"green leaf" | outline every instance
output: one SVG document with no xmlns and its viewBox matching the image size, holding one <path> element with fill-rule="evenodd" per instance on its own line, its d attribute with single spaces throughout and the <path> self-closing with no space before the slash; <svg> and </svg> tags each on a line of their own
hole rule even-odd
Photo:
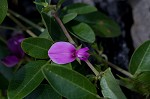
<svg viewBox="0 0 150 99">
<path fill-rule="evenodd" d="M 66 41 L 67 39 L 60 27 L 55 21 L 54 18 L 53 18 L 45 13 L 41 13 L 42 19 L 43 17 L 43 22 L 50 35 L 54 41 Z"/>
<path fill-rule="evenodd" d="M 96 93 L 96 89 L 94 85 L 86 78 L 80 74 L 72 70 L 59 66 L 51 65 L 47 65 L 47 66 L 43 68 L 43 73 L 45 76 L 45 77 L 47 80 L 56 91 L 63 96 L 69 99 L 95 99 L 100 98 Z"/>
<path fill-rule="evenodd" d="M 96 12 L 91 13 L 77 16 L 75 19 L 75 20 L 80 22 L 84 22 L 90 25 L 92 29 L 93 29 L 97 36 L 104 37 L 115 37 L 120 35 L 121 33 L 120 27 L 119 26 L 116 22 L 100 12 L 96 11 Z"/>
<path fill-rule="evenodd" d="M 8 8 L 7 0 L 0 0 L 0 24 L 1 24 L 6 16 Z"/>
<path fill-rule="evenodd" d="M 41 68 L 42 68 L 48 63 L 45 61 L 33 61 L 35 62 L 31 62 L 27 64 L 23 67 L 16 73 L 14 77 L 10 83 L 8 90 L 8 95 L 9 99 L 21 99 L 28 95 L 30 93 L 42 82 L 44 78 L 42 74 Z"/>
<path fill-rule="evenodd" d="M 62 99 L 60 95 L 49 85 L 48 85 L 44 84 L 46 85 L 41 85 L 35 89 L 32 93 L 28 95 L 25 99 Z"/>
<path fill-rule="evenodd" d="M 65 24 L 74 19 L 77 15 L 77 13 L 71 13 L 64 15 L 62 19 L 63 23 Z"/>
<path fill-rule="evenodd" d="M 92 43 L 95 41 L 95 35 L 93 31 L 90 26 L 85 23 L 80 23 L 80 24 L 73 26 L 72 26 L 71 30 L 72 28 L 72 32 L 71 33 L 76 37 L 81 40 L 85 42 Z"/>
<path fill-rule="evenodd" d="M 126 98 L 121 89 L 118 83 L 111 72 L 110 68 L 108 68 L 104 73 L 102 76 L 102 78 L 100 80 L 100 84 L 102 91 L 102 93 L 105 98 L 114 99 L 126 99 Z"/>
<path fill-rule="evenodd" d="M 150 54 L 150 41 L 148 41 L 144 42 L 141 46 L 138 46 L 140 47 L 136 49 L 131 58 L 129 65 L 129 71 L 133 74 L 139 74 L 140 72 L 149 71 L 150 71 L 150 58 L 149 60 Z"/>
<path fill-rule="evenodd" d="M 48 57 L 48 51 L 51 45 L 52 45 L 52 41 L 49 40 L 44 38 L 40 38 L 36 37 L 38 38 L 34 38 L 30 37 L 32 38 L 28 38 L 24 40 L 23 41 L 21 45 L 24 52 L 31 56 L 35 58 L 43 59 L 47 59 Z"/>
<path fill-rule="evenodd" d="M 51 65 L 64 67 L 68 69 L 72 70 L 72 66 L 71 63 L 65 64 L 57 64 L 52 62 Z"/>
<path fill-rule="evenodd" d="M 68 13 L 72 13 L 83 14 L 89 13 L 97 11 L 97 8 L 93 6 L 87 4 L 81 3 L 74 3 L 76 4 L 72 4 L 68 6 L 63 9 L 64 10 Z"/>
<path fill-rule="evenodd" d="M 56 7 L 58 10 L 61 6 L 66 0 L 59 0 L 56 6 Z"/>
<path fill-rule="evenodd" d="M 41 38 L 43 38 L 51 40 L 53 43 L 53 41 L 50 35 L 49 34 L 48 30 L 46 29 L 38 36 Z"/>
</svg>

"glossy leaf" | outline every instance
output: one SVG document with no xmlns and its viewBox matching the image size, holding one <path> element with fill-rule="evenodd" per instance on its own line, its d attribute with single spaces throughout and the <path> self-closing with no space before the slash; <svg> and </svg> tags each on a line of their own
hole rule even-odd
<svg viewBox="0 0 150 99">
<path fill-rule="evenodd" d="M 77 16 L 77 13 L 70 13 L 65 15 L 64 15 L 62 19 L 62 20 L 64 24 L 67 23 L 72 20 Z"/>
<path fill-rule="evenodd" d="M 49 85 L 48 85 L 44 84 L 46 85 L 41 85 L 35 89 L 32 93 L 28 95 L 25 99 L 62 99 L 60 95 Z"/>
<path fill-rule="evenodd" d="M 48 51 L 51 45 L 52 45 L 52 41 L 49 40 L 44 38 L 28 38 L 24 40 L 23 41 L 21 45 L 24 52 L 31 56 L 35 58 L 44 59 L 48 58 Z"/>
<path fill-rule="evenodd" d="M 0 25 L 6 16 L 8 8 L 7 0 L 0 0 L 0 14 L 1 12 L 0 17 Z"/>
<path fill-rule="evenodd" d="M 71 13 L 84 14 L 93 12 L 97 11 L 97 8 L 93 6 L 87 4 L 81 3 L 76 3 L 71 5 L 70 5 L 64 8 L 64 9 L 67 13 Z"/>
<path fill-rule="evenodd" d="M 51 65 L 47 65 L 44 69 L 43 67 L 43 73 L 45 76 L 45 77 L 47 80 L 52 86 L 55 90 L 63 96 L 69 99 L 94 99 L 101 98 L 97 95 L 96 94 L 96 89 L 92 83 L 86 78 L 80 74 L 74 71 L 63 67 Z"/>
<path fill-rule="evenodd" d="M 102 78 L 100 80 L 100 84 L 102 91 L 102 93 L 105 98 L 114 99 L 126 99 L 126 98 L 122 91 L 121 90 L 120 86 L 119 85 L 111 72 L 110 68 L 106 70 L 102 76 Z"/>
<path fill-rule="evenodd" d="M 150 71 L 150 58 L 149 60 L 150 56 L 150 41 L 147 41 L 140 46 L 140 47 L 136 49 L 131 58 L 129 66 L 129 71 L 133 74 L 137 74 L 141 73 L 139 72 Z"/>
<path fill-rule="evenodd" d="M 16 73 L 14 77 L 10 83 L 8 90 L 8 95 L 9 99 L 21 99 L 28 95 L 30 93 L 42 82 L 44 78 L 42 74 L 41 68 L 43 68 L 46 64 L 48 62 L 44 61 L 33 61 L 35 62 L 31 62 L 27 64 L 23 67 Z"/>
<path fill-rule="evenodd" d="M 103 14 L 97 11 L 97 12 L 90 13 L 88 14 L 80 15 L 75 18 L 75 20 L 80 22 L 84 22 L 90 25 L 96 34 L 97 36 L 104 37 L 115 37 L 120 35 L 121 33 L 121 31 L 119 25 L 113 20 L 109 18 Z"/>
<path fill-rule="evenodd" d="M 72 32 L 71 33 L 76 37 L 81 40 L 85 42 L 92 43 L 95 41 L 95 35 L 93 31 L 90 26 L 84 23 L 80 23 L 80 24 L 73 26 L 72 26 L 71 30 L 72 28 Z"/>
</svg>

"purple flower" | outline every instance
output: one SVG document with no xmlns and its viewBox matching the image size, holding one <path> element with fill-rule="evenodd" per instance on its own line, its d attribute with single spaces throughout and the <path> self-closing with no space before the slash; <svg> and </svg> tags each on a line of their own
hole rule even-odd
<svg viewBox="0 0 150 99">
<path fill-rule="evenodd" d="M 9 49 L 11 53 L 12 54 L 5 57 L 5 58 L 1 60 L 2 63 L 8 67 L 12 67 L 16 65 L 24 56 L 24 53 L 22 49 L 21 48 L 21 43 L 24 38 L 24 36 L 20 34 L 18 35 L 17 35 L 9 39 L 7 42 L 8 49 Z"/>
<path fill-rule="evenodd" d="M 87 52 L 89 49 L 88 47 L 82 48 L 78 50 L 76 50 L 76 48 L 71 44 L 67 42 L 57 42 L 55 43 L 51 46 L 51 47 L 48 52 L 48 55 L 53 62 L 59 64 L 64 64 L 72 62 L 77 58 L 79 58 L 81 60 L 86 61 L 88 59 L 89 55 L 89 53 Z"/>
</svg>

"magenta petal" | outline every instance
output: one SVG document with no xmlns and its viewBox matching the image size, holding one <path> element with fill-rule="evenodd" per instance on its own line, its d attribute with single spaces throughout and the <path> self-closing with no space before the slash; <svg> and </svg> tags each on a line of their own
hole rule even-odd
<svg viewBox="0 0 150 99">
<path fill-rule="evenodd" d="M 86 47 L 84 48 L 79 49 L 76 53 L 77 57 L 81 60 L 86 61 L 90 55 L 89 54 L 88 52 L 85 52 L 89 50 L 89 49 L 90 48 Z"/>
<path fill-rule="evenodd" d="M 67 42 L 57 42 L 55 43 L 51 46 L 51 47 L 48 52 L 48 55 L 52 61 L 58 64 L 64 64 L 69 63 L 75 60 L 76 59 L 76 55 L 75 54 L 76 50 L 74 46 L 71 44 Z"/>
<path fill-rule="evenodd" d="M 24 55 L 24 53 L 21 47 L 21 43 L 24 38 L 25 37 L 21 34 L 17 35 L 13 37 L 8 40 L 7 45 L 11 52 L 17 56 L 18 58 L 22 58 Z"/>
<path fill-rule="evenodd" d="M 1 61 L 4 65 L 8 67 L 12 67 L 16 65 L 19 61 L 19 59 L 15 56 L 8 56 L 1 60 Z"/>
</svg>

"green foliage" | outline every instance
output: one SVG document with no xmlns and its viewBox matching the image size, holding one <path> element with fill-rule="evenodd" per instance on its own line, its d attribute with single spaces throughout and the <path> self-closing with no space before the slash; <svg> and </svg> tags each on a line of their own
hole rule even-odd
<svg viewBox="0 0 150 99">
<path fill-rule="evenodd" d="M 74 19 L 77 15 L 77 13 L 71 13 L 64 15 L 62 19 L 63 23 L 65 24 Z"/>
<path fill-rule="evenodd" d="M 93 31 L 90 26 L 85 23 L 82 23 L 78 24 L 74 26 L 72 26 L 71 30 L 73 31 L 71 33 L 76 37 L 81 40 L 85 42 L 92 43 L 95 41 L 95 35 Z"/>
<path fill-rule="evenodd" d="M 28 39 L 23 40 L 22 44 L 22 48 L 24 51 L 26 53 L 31 56 L 35 58 L 43 59 L 47 59 L 48 57 L 48 51 L 53 42 L 47 39 L 43 38 L 26 38 Z"/>
<path fill-rule="evenodd" d="M 39 85 L 32 93 L 28 95 L 25 99 L 62 99 L 60 95 L 56 92 L 55 91 L 50 85 L 44 84 L 46 85 Z"/>
<path fill-rule="evenodd" d="M 45 61 L 32 61 L 34 62 L 30 62 L 24 66 L 20 69 L 19 70 L 15 75 L 10 83 L 8 90 L 8 95 L 9 99 L 21 99 L 28 95 L 30 93 L 37 87 L 38 87 L 41 82 L 43 81 L 44 77 L 42 74 L 42 73 L 41 69 L 48 63 Z"/>
<path fill-rule="evenodd" d="M 100 85 L 102 89 L 102 93 L 105 98 L 114 99 L 126 99 L 126 98 L 122 91 L 121 90 L 121 89 L 118 83 L 111 72 L 110 68 L 108 68 L 104 73 L 102 76 L 102 78 L 100 80 Z"/>
<path fill-rule="evenodd" d="M 149 71 L 150 71 L 150 58 L 149 60 L 150 54 L 149 55 L 150 51 L 150 41 L 146 41 L 146 42 L 142 44 L 139 48 L 137 48 L 133 55 L 132 55 L 129 66 L 129 71 L 133 74 L 138 74 L 142 72 Z"/>
<path fill-rule="evenodd" d="M 65 11 L 68 13 L 72 13 L 83 14 L 90 13 L 98 10 L 97 9 L 97 8 L 93 6 L 87 4 L 79 3 L 75 3 L 77 4 L 73 4 L 68 6 L 63 9 Z"/>
<path fill-rule="evenodd" d="M 0 0 L 0 14 L 1 12 L 0 17 L 0 25 L 2 23 L 7 13 L 8 7 L 7 0 Z"/>
<path fill-rule="evenodd" d="M 47 65 L 43 70 L 43 75 L 44 73 L 45 77 L 52 87 L 59 93 L 65 97 L 71 99 L 94 99 L 101 98 L 97 95 L 96 94 L 96 89 L 92 83 L 87 80 L 87 78 L 86 78 L 80 74 L 72 70 L 62 67 L 54 65 Z"/>
<path fill-rule="evenodd" d="M 104 37 L 115 37 L 120 35 L 121 33 L 121 31 L 119 25 L 113 20 L 106 16 L 100 12 L 96 11 L 97 12 L 87 13 L 89 14 L 80 15 L 75 18 L 75 20 L 80 22 L 84 22 L 90 25 L 96 34 L 97 36 Z"/>
</svg>

